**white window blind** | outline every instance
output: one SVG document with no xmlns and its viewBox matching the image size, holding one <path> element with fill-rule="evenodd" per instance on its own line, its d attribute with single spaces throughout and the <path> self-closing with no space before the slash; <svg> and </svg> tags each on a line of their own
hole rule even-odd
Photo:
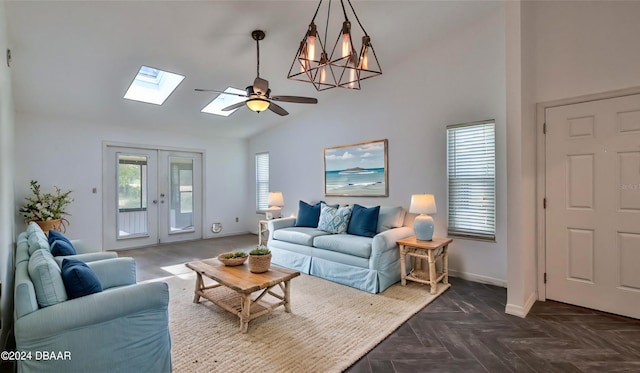
<svg viewBox="0 0 640 373">
<path fill-rule="evenodd" d="M 448 234 L 451 235 L 491 240 L 495 240 L 495 120 L 447 126 L 447 156 L 448 178 Z"/>
<path fill-rule="evenodd" d="M 256 170 L 256 209 L 260 211 L 268 209 L 269 183 L 269 153 L 257 153 L 255 162 Z"/>
</svg>

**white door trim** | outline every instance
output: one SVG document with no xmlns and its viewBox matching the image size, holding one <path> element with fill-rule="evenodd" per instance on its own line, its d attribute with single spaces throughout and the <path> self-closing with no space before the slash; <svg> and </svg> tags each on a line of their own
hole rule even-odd
<svg viewBox="0 0 640 373">
<path fill-rule="evenodd" d="M 537 227 L 537 274 L 538 300 L 546 301 L 546 286 L 544 280 L 544 275 L 546 271 L 546 219 L 543 201 L 546 195 L 546 155 L 545 136 L 543 132 L 544 126 L 546 119 L 545 115 L 546 109 L 561 106 L 614 98 L 638 94 L 640 94 L 640 86 L 630 88 L 562 99 L 539 103 L 536 106 L 536 140 L 537 144 L 536 148 L 537 152 L 536 158 L 537 168 L 536 203 Z"/>
<path fill-rule="evenodd" d="M 151 150 L 161 150 L 183 152 L 200 153 L 205 154 L 205 150 L 197 148 L 189 148 L 177 147 L 158 145 L 142 144 L 125 142 L 109 141 L 104 140 L 102 143 L 103 150 L 107 147 L 124 147 L 144 149 Z"/>
</svg>

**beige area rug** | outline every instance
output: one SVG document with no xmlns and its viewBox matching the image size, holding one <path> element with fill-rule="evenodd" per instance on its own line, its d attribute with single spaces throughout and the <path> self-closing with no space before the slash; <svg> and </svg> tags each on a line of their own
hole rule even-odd
<svg viewBox="0 0 640 373">
<path fill-rule="evenodd" d="M 174 372 L 292 372 L 300 373 L 313 372 L 340 372 L 348 368 L 411 317 L 450 286 L 439 283 L 437 295 L 430 295 L 428 286 L 409 281 L 406 287 L 396 284 L 379 294 L 371 294 L 315 277 L 302 274 L 291 281 L 291 303 L 292 313 L 286 313 L 283 307 L 249 322 L 248 334 L 239 333 L 239 318 L 202 298 L 198 304 L 192 303 L 195 284 L 195 273 L 187 273 L 165 279 L 170 289 L 169 319 L 172 344 L 172 357 Z"/>
</svg>

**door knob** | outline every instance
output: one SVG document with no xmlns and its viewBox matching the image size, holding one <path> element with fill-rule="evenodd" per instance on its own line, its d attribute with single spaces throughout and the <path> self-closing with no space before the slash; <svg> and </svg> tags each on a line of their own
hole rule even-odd
<svg viewBox="0 0 640 373">
<path fill-rule="evenodd" d="M 166 194 L 162 193 L 161 192 L 160 197 L 164 198 L 162 197 L 165 197 L 165 195 Z"/>
<path fill-rule="evenodd" d="M 157 204 L 158 202 L 158 200 L 153 200 L 153 202 L 152 200 L 153 204 Z"/>
</svg>

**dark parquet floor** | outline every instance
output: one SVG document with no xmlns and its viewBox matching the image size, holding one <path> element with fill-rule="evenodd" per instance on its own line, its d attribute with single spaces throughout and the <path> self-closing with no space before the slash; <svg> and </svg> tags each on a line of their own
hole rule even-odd
<svg viewBox="0 0 640 373">
<path fill-rule="evenodd" d="M 536 303 L 525 319 L 505 314 L 506 289 L 451 277 L 452 287 L 432 303 L 415 315 L 375 348 L 346 371 L 350 373 L 486 372 L 640 372 L 640 321 L 550 301 Z M 123 251 L 118 252 L 120 256 L 136 257 L 139 281 L 168 275 L 167 269 L 190 260 L 213 257 L 222 252 L 255 247 L 256 235 L 237 236 Z"/>
<path fill-rule="evenodd" d="M 525 319 L 505 314 L 506 289 L 455 278 L 451 278 L 452 287 L 432 303 L 413 317 L 347 371 L 351 373 L 388 372 L 400 373 L 435 372 L 640 372 L 640 321 L 608 314 L 551 301 L 536 303 Z"/>
</svg>

